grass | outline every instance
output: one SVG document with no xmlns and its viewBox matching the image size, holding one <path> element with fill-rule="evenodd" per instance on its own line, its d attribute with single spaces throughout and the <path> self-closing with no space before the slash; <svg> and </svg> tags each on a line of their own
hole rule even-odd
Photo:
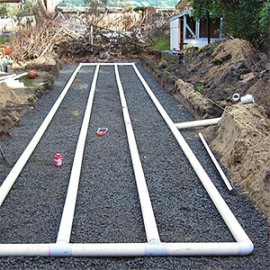
<svg viewBox="0 0 270 270">
<path fill-rule="evenodd" d="M 202 95 L 205 89 L 205 86 L 203 85 L 199 85 L 195 87 L 195 91 L 201 93 Z"/>
<path fill-rule="evenodd" d="M 9 43 L 11 42 L 11 37 L 5 37 L 1 36 L 0 39 L 0 44 Z"/>
<path fill-rule="evenodd" d="M 154 44 L 154 49 L 157 50 L 161 51 L 162 50 L 169 50 L 170 48 L 170 37 L 168 36 L 160 36 L 153 39 L 155 46 Z"/>
</svg>

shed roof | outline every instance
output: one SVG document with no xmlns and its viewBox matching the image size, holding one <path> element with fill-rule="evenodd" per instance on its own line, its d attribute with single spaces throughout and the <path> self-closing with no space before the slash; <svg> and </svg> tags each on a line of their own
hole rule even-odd
<svg viewBox="0 0 270 270">
<path fill-rule="evenodd" d="M 183 13 L 177 14 L 173 16 L 169 19 L 170 22 L 175 20 L 186 15 L 188 15 L 192 16 L 192 10 L 184 10 L 186 11 L 181 12 Z"/>
</svg>

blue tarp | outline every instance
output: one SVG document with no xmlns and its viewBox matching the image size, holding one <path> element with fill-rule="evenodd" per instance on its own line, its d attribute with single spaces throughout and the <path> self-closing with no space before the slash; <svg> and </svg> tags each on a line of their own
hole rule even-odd
<svg viewBox="0 0 270 270">
<path fill-rule="evenodd" d="M 107 6 L 112 7 L 120 7 L 124 5 L 129 5 L 133 7 L 147 7 L 166 8 L 174 8 L 179 1 L 179 0 L 128 0 L 123 1 L 119 0 L 108 0 L 107 2 Z M 90 1 L 85 1 L 89 3 L 87 3 L 86 4 L 84 0 L 63 0 L 57 5 L 60 7 L 88 7 L 91 5 Z"/>
</svg>

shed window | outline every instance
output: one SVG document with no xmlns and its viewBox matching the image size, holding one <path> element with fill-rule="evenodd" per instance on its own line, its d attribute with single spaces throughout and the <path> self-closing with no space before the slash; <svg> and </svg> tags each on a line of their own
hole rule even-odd
<svg viewBox="0 0 270 270">
<path fill-rule="evenodd" d="M 196 32 L 196 23 L 193 18 L 194 17 L 191 17 L 187 16 L 187 24 L 194 33 Z M 186 34 L 186 38 L 194 38 L 193 34 L 187 29 Z"/>
<path fill-rule="evenodd" d="M 214 20 L 210 20 L 210 37 L 213 38 L 219 38 L 220 26 L 220 19 L 216 19 Z M 206 21 L 205 19 L 200 21 L 200 33 L 199 35 L 201 38 L 206 37 L 208 36 L 207 23 L 207 19 Z"/>
</svg>

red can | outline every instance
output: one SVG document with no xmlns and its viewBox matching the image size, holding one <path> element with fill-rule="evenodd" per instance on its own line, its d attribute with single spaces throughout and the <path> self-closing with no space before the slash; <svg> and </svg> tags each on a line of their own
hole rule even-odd
<svg viewBox="0 0 270 270">
<path fill-rule="evenodd" d="M 54 166 L 58 167 L 62 166 L 62 156 L 63 158 L 62 154 L 58 153 L 56 155 L 55 153 L 54 160 Z"/>
</svg>

